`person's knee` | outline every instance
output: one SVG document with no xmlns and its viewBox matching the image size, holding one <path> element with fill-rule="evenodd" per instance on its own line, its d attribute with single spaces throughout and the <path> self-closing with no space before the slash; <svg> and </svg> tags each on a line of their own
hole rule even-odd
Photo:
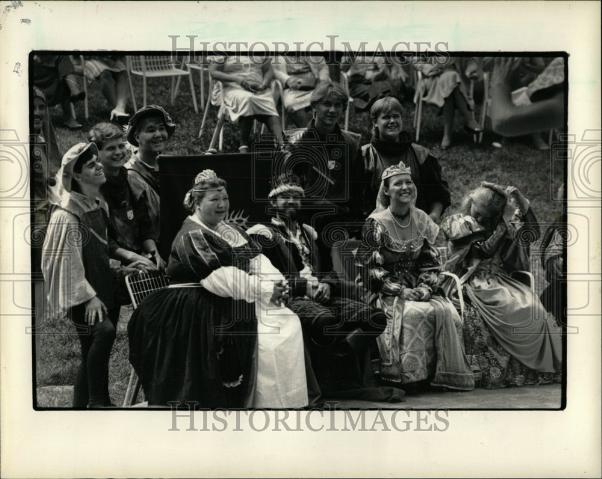
<svg viewBox="0 0 602 479">
<path fill-rule="evenodd" d="M 97 324 L 95 334 L 98 340 L 104 343 L 111 344 L 113 343 L 116 337 L 116 329 L 112 322 L 108 319 L 106 319 L 102 322 Z"/>
</svg>

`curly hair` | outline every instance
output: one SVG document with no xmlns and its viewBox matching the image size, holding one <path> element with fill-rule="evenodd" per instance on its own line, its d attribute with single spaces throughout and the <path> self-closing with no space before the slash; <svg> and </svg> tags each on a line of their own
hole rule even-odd
<svg viewBox="0 0 602 479">
<path fill-rule="evenodd" d="M 125 133 L 122 128 L 112 123 L 106 122 L 102 122 L 93 126 L 88 133 L 88 141 L 95 143 L 98 149 L 101 150 L 107 142 L 117 139 L 125 139 Z"/>
</svg>

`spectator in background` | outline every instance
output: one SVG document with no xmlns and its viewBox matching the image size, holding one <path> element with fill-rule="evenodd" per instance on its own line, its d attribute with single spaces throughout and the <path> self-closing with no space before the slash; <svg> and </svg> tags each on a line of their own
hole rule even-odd
<svg viewBox="0 0 602 479">
<path fill-rule="evenodd" d="M 505 58 L 500 57 L 494 59 L 491 80 L 491 118 L 493 131 L 503 136 L 511 137 L 531 134 L 563 127 L 564 123 L 565 82 L 564 69 L 564 59 L 560 57 L 554 59 L 520 94 L 516 94 L 513 101 L 511 81 L 514 74 L 521 64 L 522 59 L 513 57 Z"/>
<path fill-rule="evenodd" d="M 440 148 L 444 150 L 450 146 L 452 141 L 455 111 L 458 110 L 463 118 L 464 127 L 472 136 L 482 131 L 475 119 L 474 112 L 474 101 L 471 95 L 470 82 L 477 79 L 480 73 L 480 67 L 478 59 L 469 57 L 448 57 L 444 59 L 440 57 L 433 57 L 425 60 L 421 59 L 414 59 L 413 63 L 416 70 L 422 73 L 422 81 L 417 87 L 414 100 L 416 104 L 421 99 L 442 109 L 444 120 L 444 130 Z"/>
<path fill-rule="evenodd" d="M 367 110 L 375 100 L 384 96 L 399 96 L 406 76 L 399 62 L 389 62 L 385 57 L 373 55 L 371 56 L 359 56 L 352 58 L 347 58 L 343 60 L 342 67 L 348 77 L 349 89 L 349 94 L 353 100 L 353 104 L 356 110 L 363 111 Z"/>
<path fill-rule="evenodd" d="M 330 82 L 329 68 L 323 56 L 307 56 L 295 58 L 278 56 L 273 65 L 275 78 L 280 81 L 283 87 L 283 96 L 282 100 L 286 109 L 287 117 L 291 119 L 297 127 L 305 127 L 311 119 L 311 95 L 318 84 L 324 82 Z"/>
<path fill-rule="evenodd" d="M 239 124 L 241 140 L 239 150 L 241 152 L 248 152 L 250 144 L 253 122 L 256 119 L 266 124 L 270 131 L 274 136 L 279 150 L 283 143 L 282 128 L 271 89 L 271 85 L 274 75 L 270 57 L 262 58 L 236 55 L 227 57 L 221 61 L 212 63 L 209 68 L 211 76 L 215 80 L 222 82 L 224 105 L 231 121 Z"/>
<path fill-rule="evenodd" d="M 168 141 L 174 133 L 176 126 L 169 114 L 162 107 L 155 105 L 147 105 L 136 112 L 129 121 L 126 137 L 129 143 L 138 148 L 137 151 L 127 164 L 129 184 L 137 201 L 145 194 L 148 205 L 148 210 L 152 227 L 152 238 L 158 239 L 160 228 L 160 198 L 159 177 L 157 157 L 165 151 Z"/>
<path fill-rule="evenodd" d="M 121 124 L 126 124 L 129 119 L 129 115 L 126 111 L 129 96 L 128 87 L 128 83 L 125 59 L 124 55 L 93 55 L 84 57 L 83 73 L 86 79 L 90 82 L 97 80 L 100 82 L 102 91 L 111 109 L 110 116 L 110 121 L 115 121 Z"/>
<path fill-rule="evenodd" d="M 33 84 L 42 90 L 46 98 L 48 106 L 61 105 L 63 112 L 64 121 L 63 122 L 64 126 L 70 129 L 80 129 L 82 126 L 77 120 L 71 107 L 74 103 L 83 99 L 85 94 L 81 87 L 75 67 L 71 59 L 68 55 L 55 55 L 44 54 L 33 56 Z"/>
</svg>

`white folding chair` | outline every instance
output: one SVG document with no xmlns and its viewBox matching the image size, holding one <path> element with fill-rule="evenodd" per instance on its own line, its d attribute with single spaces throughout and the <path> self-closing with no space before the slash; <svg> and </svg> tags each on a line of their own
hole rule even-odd
<svg viewBox="0 0 602 479">
<path fill-rule="evenodd" d="M 160 272 L 150 272 L 146 273 L 137 273 L 129 274 L 125 279 L 126 285 L 132 305 L 134 309 L 138 307 L 144 298 L 153 292 L 168 286 L 169 282 L 167 276 Z M 123 403 L 123 407 L 129 407 L 134 404 L 140 389 L 140 382 L 133 367 L 132 366 Z"/>
<path fill-rule="evenodd" d="M 184 68 L 185 58 L 178 62 L 170 56 L 138 55 L 126 56 L 128 78 L 131 96 L 135 111 L 137 108 L 136 99 L 133 85 L 132 76 L 133 75 L 142 77 L 143 95 L 143 106 L 147 105 L 147 79 L 171 77 L 170 100 L 170 104 L 174 104 L 178 92 L 180 81 L 182 76 L 190 76 L 191 72 Z M 191 93 L 195 110 L 198 111 L 193 87 L 191 86 Z"/>
<path fill-rule="evenodd" d="M 198 106 L 203 110 L 205 109 L 205 73 L 209 73 L 208 65 L 206 63 L 206 59 L 201 56 L 194 57 L 190 56 L 185 63 L 188 70 L 190 71 L 189 80 L 191 91 L 194 92 L 194 88 L 193 71 L 199 71 L 200 95 L 200 102 L 197 107 L 196 95 L 193 93 L 195 113 L 198 113 Z"/>
</svg>

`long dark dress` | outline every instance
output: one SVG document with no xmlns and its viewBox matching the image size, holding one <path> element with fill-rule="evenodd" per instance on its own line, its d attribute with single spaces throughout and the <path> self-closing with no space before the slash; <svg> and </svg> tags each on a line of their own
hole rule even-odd
<svg viewBox="0 0 602 479">
<path fill-rule="evenodd" d="M 134 313 L 128 326 L 130 349 L 130 360 L 140 378 L 149 405 L 165 405 L 170 401 L 197 401 L 200 407 L 243 407 L 252 383 L 251 369 L 257 334 L 257 323 L 254 304 L 241 300 L 218 296 L 201 287 L 199 282 L 220 267 L 234 266 L 248 272 L 250 259 L 260 253 L 259 247 L 252 241 L 240 247 L 232 247 L 215 235 L 194 234 L 200 227 L 188 218 L 174 240 L 168 270 L 172 283 L 181 287 L 163 289 L 148 296 Z M 225 383 L 236 386 L 226 388 Z"/>
</svg>

